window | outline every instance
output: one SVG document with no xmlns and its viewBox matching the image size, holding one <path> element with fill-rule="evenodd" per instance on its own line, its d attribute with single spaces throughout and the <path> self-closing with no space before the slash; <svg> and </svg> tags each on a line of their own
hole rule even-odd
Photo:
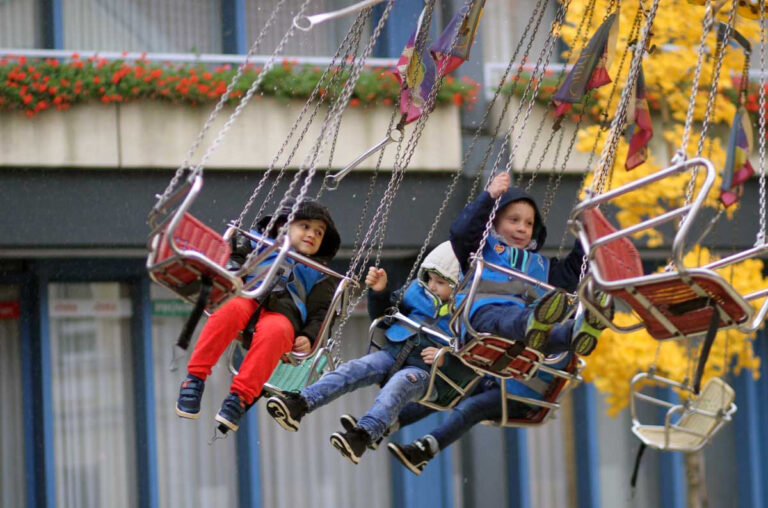
<svg viewBox="0 0 768 508">
<path fill-rule="evenodd" d="M 151 288 L 154 373 L 158 451 L 157 456 L 160 506 L 166 508 L 221 506 L 238 506 L 237 479 L 237 452 L 235 435 L 218 441 L 212 446 L 208 445 L 214 431 L 214 417 L 228 391 L 231 380 L 226 364 L 226 354 L 215 367 L 212 374 L 206 381 L 200 416 L 197 420 L 181 419 L 175 413 L 175 406 L 181 382 L 186 374 L 186 364 L 193 346 L 176 363 L 176 371 L 169 370 L 174 353 L 174 345 L 191 307 L 163 288 L 153 284 Z M 197 332 L 202 328 L 202 321 Z"/>
<path fill-rule="evenodd" d="M 48 290 L 49 302 L 56 496 L 56 505 L 61 508 L 72 507 L 83 508 L 108 506 L 115 507 L 133 507 L 137 505 L 133 383 L 130 332 L 131 308 L 127 286 L 119 283 L 51 283 Z"/>
<path fill-rule="evenodd" d="M 20 315 L 18 287 L 10 285 L 0 285 L 0 399 L 2 403 L 0 407 L 0 485 L 20 486 L 20 488 L 0 488 L 0 506 L 24 506 L 26 502 L 25 497 L 25 482 L 24 429 L 30 426 L 18 424 L 23 421 L 22 409 L 21 342 L 19 322 Z"/>
<path fill-rule="evenodd" d="M 120 51 L 185 53 L 218 53 L 222 52 L 221 17 L 221 2 L 217 0 L 133 0 L 129 2 L 122 0 L 67 0 L 63 9 L 64 48 L 74 50 Z"/>
</svg>

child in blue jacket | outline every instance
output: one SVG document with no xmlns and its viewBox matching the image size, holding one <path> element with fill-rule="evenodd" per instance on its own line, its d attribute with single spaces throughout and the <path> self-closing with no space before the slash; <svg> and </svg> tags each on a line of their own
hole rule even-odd
<svg viewBox="0 0 768 508">
<path fill-rule="evenodd" d="M 567 296 L 563 290 L 574 291 L 579 282 L 583 252 L 578 242 L 564 260 L 550 259 L 538 254 L 546 238 L 546 228 L 533 198 L 518 187 L 510 187 L 510 174 L 502 173 L 494 177 L 487 189 L 463 210 L 450 228 L 450 241 L 464 274 L 469 275 L 470 257 L 478 248 L 495 201 L 500 199 L 492 230 L 483 249 L 482 256 L 487 261 L 513 269 L 562 289 L 545 293 L 532 285 L 487 268 L 482 273 L 477 296 L 470 310 L 470 322 L 476 330 L 495 334 L 523 342 L 528 346 L 548 354 L 571 350 L 581 355 L 591 354 L 604 325 L 589 312 L 581 313 L 576 319 L 560 324 L 567 312 Z M 456 296 L 459 303 L 465 295 L 460 294 Z"/>
<path fill-rule="evenodd" d="M 286 430 L 297 431 L 302 417 L 314 410 L 329 403 L 345 393 L 377 383 L 384 384 L 372 407 L 353 427 L 331 435 L 331 443 L 347 458 L 357 465 L 366 448 L 381 438 L 407 403 L 421 398 L 426 394 L 430 376 L 423 352 L 426 348 L 446 346 L 425 334 L 395 322 L 386 329 L 387 342 L 383 349 L 343 364 L 300 392 L 273 396 L 267 402 L 267 411 Z M 444 242 L 428 255 L 420 267 L 417 279 L 406 287 L 400 307 L 401 312 L 411 318 L 449 333 L 449 301 L 453 287 L 458 279 L 458 263 L 448 242 Z M 387 288 L 387 276 L 384 270 L 371 267 L 365 281 L 371 290 L 368 297 L 369 314 L 373 317 L 384 315 L 397 296 Z M 463 370 L 469 369 L 460 364 L 453 367 Z"/>
</svg>

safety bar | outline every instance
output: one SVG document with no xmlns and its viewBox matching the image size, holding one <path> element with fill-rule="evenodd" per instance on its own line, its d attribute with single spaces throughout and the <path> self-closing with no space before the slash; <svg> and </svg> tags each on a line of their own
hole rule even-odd
<svg viewBox="0 0 768 508">
<path fill-rule="evenodd" d="M 286 250 L 284 255 L 290 258 L 324 274 L 340 279 L 346 279 L 352 281 L 352 279 L 333 270 L 327 266 L 311 258 L 299 253 L 294 250 Z M 255 234 L 249 231 L 230 224 L 230 229 L 238 232 L 249 239 L 271 247 L 275 245 L 275 240 Z M 283 247 L 287 241 L 290 249 L 290 245 L 288 235 L 285 235 Z M 257 262 L 251 262 L 248 266 L 253 266 Z M 246 272 L 241 275 L 247 275 Z"/>
<path fill-rule="evenodd" d="M 336 190 L 341 180 L 349 173 L 372 155 L 385 147 L 392 142 L 400 142 L 403 137 L 403 127 L 396 129 L 391 129 L 388 133 L 386 137 L 353 160 L 345 167 L 334 174 L 326 176 L 324 180 L 325 185 L 328 190 Z"/>
<path fill-rule="evenodd" d="M 326 346 L 328 337 L 333 325 L 334 321 L 345 314 L 350 282 L 356 285 L 355 281 L 347 277 L 343 277 L 337 286 L 331 301 L 327 312 L 310 351 L 306 353 L 289 352 L 284 356 L 291 364 L 295 365 L 312 357 L 318 349 Z M 329 363 L 332 369 L 336 368 L 329 354 Z"/>
<path fill-rule="evenodd" d="M 293 23 L 294 27 L 303 31 L 309 31 L 315 26 L 330 20 L 337 19 L 373 6 L 385 0 L 365 0 L 360 2 L 338 10 L 309 16 L 305 15 L 299 15 L 294 18 Z"/>
<path fill-rule="evenodd" d="M 685 243 L 692 225 L 692 218 L 696 216 L 701 208 L 715 181 L 715 169 L 711 162 L 701 157 L 697 157 L 682 162 L 605 193 L 590 197 L 581 202 L 572 210 L 569 224 L 574 229 L 578 216 L 584 211 L 598 206 L 616 198 L 697 166 L 704 166 L 706 173 L 705 179 L 696 197 L 691 204 L 683 206 L 659 216 L 657 219 L 663 217 L 666 221 L 680 214 L 684 211 L 689 212 L 683 219 L 673 242 L 672 251 L 673 262 L 680 272 L 684 272 L 683 258 L 685 251 Z M 642 228 L 638 228 L 639 224 L 617 232 L 613 240 L 628 235 L 625 231 L 630 228 L 634 234 L 642 229 L 646 229 L 657 224 L 653 218 L 640 224 L 646 225 Z M 579 235 L 580 239 L 586 236 Z"/>
<path fill-rule="evenodd" d="M 422 332 L 447 344 L 453 346 L 455 341 L 454 337 L 445 334 L 426 325 L 408 317 L 397 311 L 396 313 L 385 316 L 385 318 L 392 318 L 413 329 L 419 332 Z"/>
</svg>

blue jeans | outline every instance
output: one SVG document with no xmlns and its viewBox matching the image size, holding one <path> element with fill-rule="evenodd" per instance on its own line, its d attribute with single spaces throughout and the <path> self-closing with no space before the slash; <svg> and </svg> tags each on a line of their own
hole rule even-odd
<svg viewBox="0 0 768 508">
<path fill-rule="evenodd" d="M 458 439 L 475 425 L 486 420 L 496 420 L 501 418 L 501 390 L 496 382 L 486 378 L 481 381 L 473 392 L 462 400 L 447 414 L 447 418 L 429 434 L 435 437 L 441 451 Z M 398 419 L 401 428 L 421 419 L 436 411 L 418 403 L 410 403 L 401 412 Z M 530 410 L 530 406 L 514 401 L 508 401 L 508 417 L 513 418 L 521 418 Z"/>
<path fill-rule="evenodd" d="M 395 361 L 394 357 L 386 351 L 378 351 L 345 363 L 335 370 L 327 373 L 315 383 L 303 389 L 300 394 L 306 401 L 310 412 L 328 403 L 344 394 L 365 386 L 382 383 Z M 400 412 L 407 403 L 421 398 L 427 391 L 429 380 L 429 373 L 420 368 L 405 366 L 391 377 L 381 389 L 372 407 L 358 421 L 358 426 L 366 430 L 370 437 L 371 442 L 378 440 L 395 420 Z"/>
<path fill-rule="evenodd" d="M 477 331 L 492 333 L 513 340 L 524 340 L 528 319 L 533 310 L 531 306 L 527 307 L 522 307 L 515 305 L 491 304 L 480 307 L 471 318 L 470 322 Z M 561 324 L 554 325 L 550 332 L 549 339 L 544 353 L 548 355 L 568 351 L 570 343 L 573 325 L 573 320 L 569 320 Z"/>
</svg>

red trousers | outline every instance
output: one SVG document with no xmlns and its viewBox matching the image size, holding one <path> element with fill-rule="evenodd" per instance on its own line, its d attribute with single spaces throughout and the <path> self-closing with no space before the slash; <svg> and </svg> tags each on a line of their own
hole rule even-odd
<svg viewBox="0 0 768 508">
<path fill-rule="evenodd" d="M 283 354 L 292 350 L 295 332 L 290 321 L 282 314 L 263 310 L 256 324 L 251 344 L 240 367 L 238 375 L 234 377 L 230 390 L 240 396 L 248 405 L 261 393 L 264 384 L 269 378 Z M 210 316 L 202 331 L 193 351 L 187 367 L 188 373 L 205 380 L 211 372 L 211 368 L 215 364 L 231 342 L 245 326 L 258 305 L 255 300 L 237 297 L 230 300 Z"/>
</svg>

